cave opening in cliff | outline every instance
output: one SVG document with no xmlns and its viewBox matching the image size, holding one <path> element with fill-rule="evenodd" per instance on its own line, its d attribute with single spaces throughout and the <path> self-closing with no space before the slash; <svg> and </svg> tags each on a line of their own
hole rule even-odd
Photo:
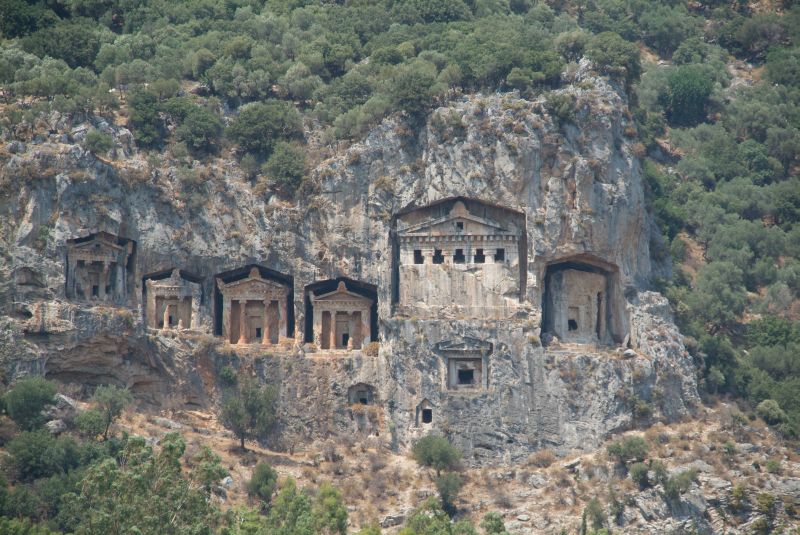
<svg viewBox="0 0 800 535">
<path fill-rule="evenodd" d="M 563 342 L 611 344 L 620 343 L 624 337 L 624 321 L 622 317 L 624 308 L 620 305 L 619 290 L 618 269 L 613 265 L 589 255 L 578 255 L 549 263 L 545 268 L 542 310 L 542 340 L 546 343 L 554 337 Z"/>
<path fill-rule="evenodd" d="M 227 337 L 230 343 L 277 343 L 282 336 L 293 338 L 295 331 L 294 296 L 294 277 L 256 264 L 250 264 L 235 269 L 217 274 L 214 278 L 213 302 L 214 314 L 214 335 Z M 274 288 L 270 292 L 276 295 L 266 298 L 264 287 Z"/>
<path fill-rule="evenodd" d="M 376 404 L 378 399 L 377 392 L 374 386 L 364 383 L 358 383 L 351 386 L 348 390 L 348 403 L 351 405 L 371 405 Z"/>
<path fill-rule="evenodd" d="M 304 343 L 315 343 L 319 349 L 362 349 L 371 342 L 378 339 L 378 311 L 377 286 L 343 277 L 321 281 L 307 285 L 304 292 L 305 317 L 304 322 Z"/>
</svg>

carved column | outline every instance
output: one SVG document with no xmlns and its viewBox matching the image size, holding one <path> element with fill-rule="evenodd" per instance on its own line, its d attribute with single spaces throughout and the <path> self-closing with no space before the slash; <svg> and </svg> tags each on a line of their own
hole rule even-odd
<svg viewBox="0 0 800 535">
<path fill-rule="evenodd" d="M 348 350 L 352 350 L 355 345 L 355 330 L 356 323 L 355 316 L 356 312 L 352 311 L 347 311 L 348 325 L 348 330 L 349 334 L 347 348 Z"/>
<path fill-rule="evenodd" d="M 169 321 L 169 314 L 170 306 L 169 301 L 168 302 L 165 298 L 165 305 L 163 319 L 163 325 L 162 330 L 166 331 L 170 328 Z"/>
<path fill-rule="evenodd" d="M 157 327 L 157 321 L 156 314 L 157 316 L 156 302 L 157 298 L 155 289 L 150 280 L 146 280 L 147 296 L 146 309 L 146 323 L 148 327 L 155 328 Z"/>
<path fill-rule="evenodd" d="M 67 287 L 69 291 L 67 297 L 76 298 L 76 278 L 77 260 L 73 258 L 69 258 L 69 277 Z"/>
<path fill-rule="evenodd" d="M 313 341 L 318 349 L 322 349 L 322 311 L 319 307 L 318 303 L 313 309 Z"/>
<path fill-rule="evenodd" d="M 270 330 L 270 316 L 269 318 L 271 300 L 265 299 L 263 303 L 264 308 L 263 317 L 262 338 L 261 343 L 266 345 L 271 343 Z"/>
<path fill-rule="evenodd" d="M 109 280 L 109 264 L 107 261 L 103 261 L 102 265 L 103 265 L 102 271 L 98 281 L 98 299 L 101 301 L 106 301 L 106 292 L 105 290 Z"/>
<path fill-rule="evenodd" d="M 337 347 L 337 335 L 336 337 L 337 329 L 337 314 L 335 308 L 330 311 L 331 322 L 330 323 L 330 339 L 329 346 L 331 350 L 335 350 Z"/>
<path fill-rule="evenodd" d="M 247 300 L 243 299 L 239 300 L 240 306 L 240 313 L 239 326 L 240 334 L 237 344 L 248 344 L 249 342 L 247 334 L 247 319 L 246 312 Z"/>
<path fill-rule="evenodd" d="M 279 331 L 279 341 L 284 338 L 288 337 L 288 329 L 287 304 L 287 300 L 286 296 L 282 296 L 278 301 L 278 313 L 279 315 L 278 319 Z"/>
<path fill-rule="evenodd" d="M 230 333 L 231 325 L 231 299 L 225 295 L 223 298 L 222 325 L 222 335 L 228 343 L 231 339 L 231 331 Z"/>
<path fill-rule="evenodd" d="M 371 312 L 371 308 L 367 308 L 361 311 L 361 321 L 362 349 L 366 347 L 371 341 L 371 318 L 370 316 Z"/>
</svg>

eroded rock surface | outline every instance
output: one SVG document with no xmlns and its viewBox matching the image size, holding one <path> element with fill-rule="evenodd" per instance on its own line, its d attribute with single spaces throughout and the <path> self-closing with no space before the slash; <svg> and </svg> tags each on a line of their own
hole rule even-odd
<svg viewBox="0 0 800 535">
<path fill-rule="evenodd" d="M 111 382 L 128 386 L 145 402 L 170 407 L 212 406 L 217 398 L 219 371 L 225 366 L 250 370 L 280 387 L 280 429 L 274 444 L 297 448 L 332 434 L 377 433 L 398 448 L 431 429 L 446 433 L 474 460 L 494 462 L 517 459 L 545 446 L 561 451 L 592 447 L 609 432 L 628 427 L 638 418 L 675 418 L 686 414 L 697 400 L 694 371 L 663 297 L 646 290 L 653 267 L 649 247 L 652 231 L 645 207 L 641 172 L 629 133 L 633 125 L 623 96 L 583 67 L 572 84 L 556 92 L 575 99 L 573 116 L 561 120 L 548 114 L 547 95 L 528 102 L 513 94 L 465 97 L 434 111 L 420 128 L 398 117 L 386 120 L 362 140 L 316 166 L 301 198 L 294 204 L 256 192 L 232 159 L 191 167 L 151 166 L 136 153 L 127 130 L 107 124 L 124 158 L 109 163 L 96 158 L 78 146 L 80 128 L 55 122 L 50 137 L 5 141 L 0 188 L 0 362 L 10 375 L 41 373 L 61 381 L 90 386 Z M 104 232 L 136 245 L 128 306 L 92 300 L 91 283 L 83 301 L 67 299 L 69 241 Z M 232 345 L 222 338 L 224 300 L 216 276 L 251 272 L 253 264 L 287 288 L 290 305 L 274 326 L 256 313 L 246 342 L 262 340 L 274 328 L 287 333 L 270 342 Z M 414 280 L 400 275 L 403 258 L 415 266 L 414 249 L 400 256 L 398 216 L 417 212 L 437 229 L 428 208 L 444 202 L 457 217 L 448 223 L 467 234 L 481 217 L 481 238 L 447 241 L 443 264 L 433 266 L 436 245 L 424 250 L 437 274 L 424 288 L 402 288 Z M 364 348 L 335 338 L 335 348 L 315 342 L 312 291 L 323 280 L 333 288 L 345 278 L 377 301 L 369 325 L 358 325 Z M 543 307 L 549 270 L 566 264 L 593 275 L 581 305 L 578 327 L 579 337 L 560 341 L 544 330 Z M 144 276 L 176 269 L 195 275 L 199 289 L 186 319 L 169 329 L 146 327 L 169 324 L 169 307 L 146 307 Z M 480 206 L 497 207 L 514 215 L 514 254 L 497 255 L 504 222 Z M 365 404 L 352 392 L 374 393 Z M 328 332 L 352 335 L 329 322 Z M 146 318 L 157 309 L 161 319 Z"/>
</svg>

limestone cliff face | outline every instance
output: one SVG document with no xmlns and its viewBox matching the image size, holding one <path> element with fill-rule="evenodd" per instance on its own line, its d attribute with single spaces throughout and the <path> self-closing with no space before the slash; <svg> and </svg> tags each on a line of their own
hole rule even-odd
<svg viewBox="0 0 800 535">
<path fill-rule="evenodd" d="M 109 164 L 85 152 L 78 144 L 87 126 L 72 127 L 57 116 L 36 138 L 6 139 L 0 183 L 0 362 L 10 375 L 36 371 L 66 382 L 89 385 L 112 382 L 129 385 L 143 401 L 170 407 L 214 405 L 218 393 L 217 372 L 225 365 L 249 369 L 281 387 L 280 430 L 275 443 L 288 446 L 357 430 L 379 434 L 399 447 L 428 430 L 444 431 L 475 460 L 515 459 L 541 447 L 590 447 L 607 433 L 649 416 L 672 418 L 685 414 L 697 398 L 694 371 L 662 296 L 645 290 L 651 272 L 650 231 L 639 165 L 633 151 L 632 126 L 623 97 L 583 66 L 566 88 L 529 102 L 512 94 L 464 97 L 432 112 L 422 127 L 413 127 L 401 118 L 387 119 L 364 139 L 315 167 L 307 191 L 295 205 L 255 193 L 233 160 L 189 169 L 150 165 L 140 157 L 126 129 L 94 119 L 94 127 L 115 134 L 117 158 Z M 456 197 L 514 212 L 522 223 L 519 257 L 510 272 L 518 279 L 501 290 L 512 305 L 502 316 L 438 312 L 426 318 L 398 311 L 397 215 Z M 218 336 L 220 310 L 213 276 L 253 264 L 288 276 L 294 306 L 288 317 L 290 340 L 275 346 L 231 346 Z M 319 350 L 311 342 L 307 287 L 319 281 L 345 278 L 375 289 L 378 343 L 353 352 Z M 132 288 L 127 306 L 98 306 L 65 298 L 68 240 L 103 231 L 134 241 Z M 549 269 L 597 270 L 608 280 L 593 324 L 599 343 L 563 343 L 541 330 Z M 200 277 L 202 300 L 191 331 L 165 332 L 145 329 L 144 277 L 178 268 Z M 376 398 L 366 408 L 353 403 L 352 387 L 361 383 L 373 389 Z M 559 119 L 548 112 L 552 98 L 572 99 L 573 112 Z M 466 359 L 478 366 L 479 385 L 468 385 L 473 374 L 455 376 Z M 587 309 L 575 314 L 594 314 L 592 301 Z"/>
</svg>

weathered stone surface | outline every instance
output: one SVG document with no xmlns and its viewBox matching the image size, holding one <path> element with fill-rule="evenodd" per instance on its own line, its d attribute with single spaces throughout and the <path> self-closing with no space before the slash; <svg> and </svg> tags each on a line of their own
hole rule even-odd
<svg viewBox="0 0 800 535">
<path fill-rule="evenodd" d="M 223 160 L 188 173 L 169 164 L 153 168 L 137 157 L 108 164 L 61 138 L 21 147 L 0 168 L 0 230 L 5 252 L 0 257 L 0 363 L 12 378 L 29 372 L 84 386 L 111 383 L 130 387 L 141 402 L 168 408 L 213 408 L 218 398 L 218 374 L 223 367 L 245 368 L 280 386 L 279 428 L 272 445 L 298 449 L 329 435 L 378 435 L 396 449 L 428 431 L 446 431 L 471 462 L 504 462 L 523 458 L 538 448 L 550 447 L 559 452 L 592 447 L 610 432 L 632 425 L 634 400 L 650 402 L 655 419 L 684 417 L 697 400 L 695 371 L 663 297 L 645 289 L 654 269 L 648 249 L 652 226 L 646 214 L 640 166 L 625 130 L 631 123 L 624 98 L 604 81 L 588 75 L 584 65 L 575 76 L 577 84 L 558 91 L 575 96 L 574 118 L 560 123 L 547 113 L 544 96 L 528 102 L 512 94 L 467 97 L 434 111 L 422 128 L 415 130 L 398 117 L 384 121 L 364 139 L 319 164 L 311 174 L 308 191 L 297 205 L 256 193 L 233 161 Z M 511 316 L 457 314 L 458 309 L 425 319 L 396 310 L 393 221 L 401 213 L 459 196 L 519 213 L 524 222 L 518 280 L 491 286 L 514 305 Z M 279 344 L 234 346 L 211 334 L 223 331 L 214 275 L 253 264 L 292 277 L 285 338 Z M 542 309 L 548 267 L 566 262 L 603 268 L 614 294 L 604 303 L 610 336 L 598 337 L 611 345 L 555 343 L 542 347 Z M 318 281 L 345 278 L 376 288 L 376 343 L 337 355 L 318 347 L 307 333 L 306 288 Z M 131 307 L 72 301 L 65 299 L 67 240 L 100 232 L 123 236 L 136 244 Z M 201 330 L 146 331 L 142 276 L 178 268 L 202 277 L 199 317 L 208 319 Z M 481 384 L 464 390 L 448 387 L 448 361 L 454 351 L 481 356 Z M 123 155 L 135 154 L 129 131 L 94 118 L 92 126 L 110 132 Z M 356 408 L 348 394 L 356 383 L 373 388 L 376 402 Z M 61 117 L 52 117 L 57 131 L 74 141 L 84 132 Z M 627 339 L 636 354 L 622 356 L 615 348 Z"/>
</svg>

